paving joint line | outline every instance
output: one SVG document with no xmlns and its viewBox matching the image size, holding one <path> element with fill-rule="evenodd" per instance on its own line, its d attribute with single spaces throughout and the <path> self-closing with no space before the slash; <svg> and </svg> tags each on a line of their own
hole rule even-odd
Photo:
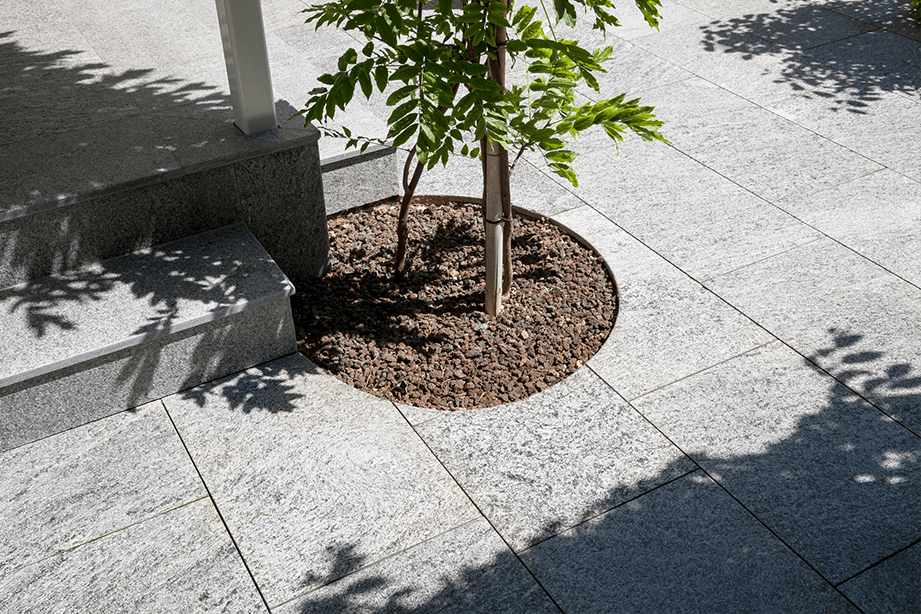
<svg viewBox="0 0 921 614">
<path fill-rule="evenodd" d="M 470 495 L 464 487 L 450 471 L 443 462 L 416 429 L 403 414 L 392 400 L 391 402 L 394 408 L 402 417 L 418 438 L 429 451 L 443 469 L 481 516 L 490 526 L 495 533 L 501 540 L 519 563 L 527 572 L 561 614 L 565 612 L 558 602 L 554 598 L 549 591 L 528 566 L 524 562 L 519 555 L 502 534 L 498 531 L 493 522 L 483 511 L 479 505 Z"/>
<path fill-rule="evenodd" d="M 698 469 L 712 481 L 773 536 L 817 575 L 830 587 L 860 612 L 864 612 L 845 595 L 827 578 L 820 572 L 796 550 L 782 538 L 723 485 L 720 481 L 716 479 L 694 458 L 678 445 L 662 430 L 633 405 L 630 401 L 626 401 L 631 408 L 695 465 Z M 616 394 L 619 394 L 612 386 L 602 379 L 605 385 Z"/>
<path fill-rule="evenodd" d="M 921 539 L 918 539 L 910 544 L 884 557 L 878 561 L 872 564 L 842 581 L 837 584 L 836 587 L 840 586 L 876 567 L 893 558 L 907 551 L 912 548 L 921 544 Z"/>
<path fill-rule="evenodd" d="M 356 568 L 340 576 L 338 576 L 315 587 L 298 594 L 291 598 L 277 604 L 275 608 L 285 605 L 337 583 L 362 571 L 371 568 L 384 561 L 388 560 L 413 549 L 420 545 L 436 539 L 445 535 L 453 531 L 477 521 L 480 518 L 473 518 L 458 525 L 445 530 L 437 534 L 422 540 L 407 547 L 380 558 L 376 559 L 371 562 Z"/>
<path fill-rule="evenodd" d="M 233 534 L 213 496 L 210 488 L 204 478 L 198 466 L 169 411 L 161 398 L 160 403 L 172 425 L 176 434 L 179 439 L 203 486 L 217 514 L 241 561 L 268 613 L 271 613 L 271 608 L 264 594 L 239 546 L 237 541 Z"/>
</svg>

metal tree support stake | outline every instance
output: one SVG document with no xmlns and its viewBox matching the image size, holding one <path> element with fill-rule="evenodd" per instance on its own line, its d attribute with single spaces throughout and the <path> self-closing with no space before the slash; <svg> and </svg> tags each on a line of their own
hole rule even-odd
<svg viewBox="0 0 921 614">
<path fill-rule="evenodd" d="M 217 9 L 230 88 L 235 124 L 245 135 L 253 134 L 278 127 L 271 81 L 265 35 L 260 0 L 216 0 Z"/>
<path fill-rule="evenodd" d="M 485 292 L 486 296 L 485 307 L 488 314 L 494 317 L 502 310 L 503 233 L 504 229 L 502 205 L 502 194 L 500 178 L 502 158 L 497 144 L 489 143 L 487 137 L 484 154 L 486 169 L 485 204 Z"/>
</svg>

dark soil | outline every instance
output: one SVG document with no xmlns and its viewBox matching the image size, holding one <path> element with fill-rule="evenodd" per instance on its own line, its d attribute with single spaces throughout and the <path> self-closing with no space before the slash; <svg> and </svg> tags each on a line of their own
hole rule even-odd
<svg viewBox="0 0 921 614">
<path fill-rule="evenodd" d="M 326 370 L 351 385 L 387 399 L 416 406 L 449 409 L 486 407 L 518 400 L 542 390 L 570 375 L 598 350 L 612 329 L 618 308 L 616 289 L 599 256 L 546 220 L 516 217 L 513 234 L 514 284 L 497 319 L 484 314 L 483 225 L 479 205 L 466 203 L 414 204 L 411 209 L 408 272 L 402 283 L 395 282 L 392 267 L 398 203 L 388 202 L 353 210 L 328 218 L 333 271 L 306 288 L 302 286 L 291 300 L 300 351 Z"/>
</svg>

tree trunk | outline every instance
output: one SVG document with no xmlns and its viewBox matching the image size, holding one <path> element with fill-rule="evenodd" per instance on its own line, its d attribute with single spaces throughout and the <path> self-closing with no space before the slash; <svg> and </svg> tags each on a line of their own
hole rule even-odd
<svg viewBox="0 0 921 614">
<path fill-rule="evenodd" d="M 485 234 L 486 296 L 485 307 L 488 314 L 495 317 L 501 312 L 503 296 L 507 296 L 511 286 L 511 208 L 507 151 L 500 144 L 491 142 L 487 136 L 483 140 L 481 147 L 484 158 L 484 218 Z M 495 59 L 488 60 L 490 78 L 505 88 L 505 44 L 507 37 L 506 28 L 497 25 L 494 32 L 497 46 L 494 50 Z M 499 0 L 506 4 L 507 0 Z"/>
<path fill-rule="evenodd" d="M 414 147 L 410 152 L 404 165 L 403 182 L 403 196 L 399 213 L 397 230 L 398 242 L 394 262 L 396 278 L 401 280 L 405 274 L 408 237 L 408 217 L 409 207 L 422 174 L 424 166 L 421 162 L 417 162 L 412 178 L 408 180 L 408 172 L 416 152 Z"/>
</svg>

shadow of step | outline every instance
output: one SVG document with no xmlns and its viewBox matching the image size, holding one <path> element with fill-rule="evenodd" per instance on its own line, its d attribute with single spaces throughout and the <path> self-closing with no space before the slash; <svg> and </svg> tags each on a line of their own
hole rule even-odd
<svg viewBox="0 0 921 614">
<path fill-rule="evenodd" d="M 260 243 L 241 223 L 119 257 L 79 269 L 0 290 L 0 452 L 297 351 L 289 300 L 295 289 Z"/>
</svg>

